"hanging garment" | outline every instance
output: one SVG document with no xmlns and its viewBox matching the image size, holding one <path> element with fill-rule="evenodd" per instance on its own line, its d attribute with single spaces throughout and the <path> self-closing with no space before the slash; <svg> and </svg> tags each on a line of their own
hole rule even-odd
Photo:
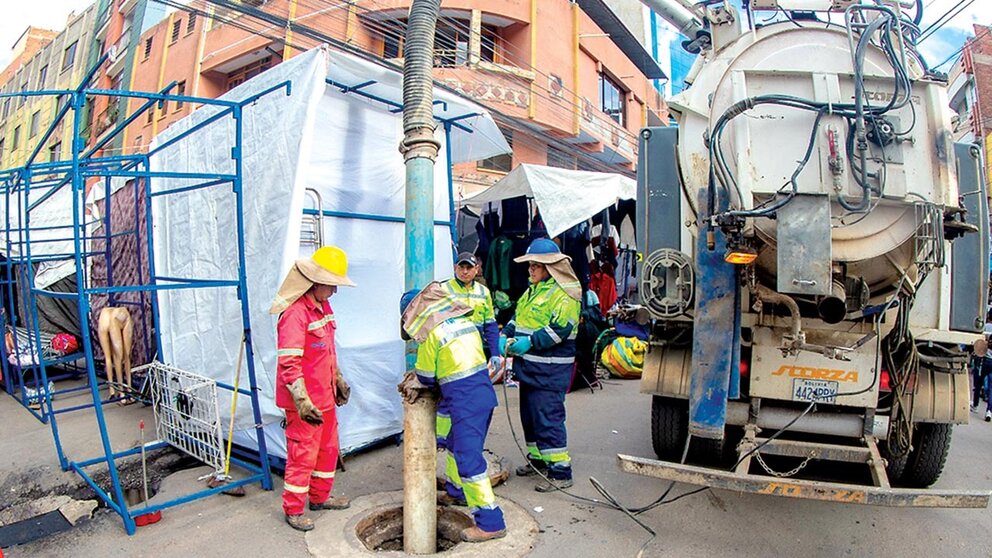
<svg viewBox="0 0 992 558">
<path fill-rule="evenodd" d="M 589 286 L 590 290 L 596 293 L 599 299 L 601 312 L 606 315 L 616 302 L 618 297 L 617 296 L 616 283 L 613 274 L 606 272 L 609 267 L 605 265 L 601 267 L 594 263 Z"/>
<path fill-rule="evenodd" d="M 504 236 L 499 236 L 493 240 L 490 246 L 489 254 L 485 268 L 485 277 L 487 284 L 492 291 L 508 291 L 511 287 L 510 270 L 513 242 L 508 238 Z"/>
</svg>

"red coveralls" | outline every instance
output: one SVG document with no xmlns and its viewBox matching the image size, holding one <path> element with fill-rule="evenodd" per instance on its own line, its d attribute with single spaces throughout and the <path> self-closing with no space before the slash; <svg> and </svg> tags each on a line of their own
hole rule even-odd
<svg viewBox="0 0 992 558">
<path fill-rule="evenodd" d="M 287 456 L 284 479 L 283 508 L 287 515 L 303 515 L 308 494 L 311 504 L 321 504 L 329 498 L 332 489 L 339 450 L 335 400 L 337 368 L 334 314 L 328 302 L 319 304 L 306 293 L 295 301 L 280 315 L 278 323 L 278 362 L 276 378 L 276 405 L 286 411 Z M 323 413 L 323 425 L 312 425 L 302 420 L 296 410 L 292 396 L 286 386 L 299 378 L 303 378 L 312 403 Z"/>
</svg>

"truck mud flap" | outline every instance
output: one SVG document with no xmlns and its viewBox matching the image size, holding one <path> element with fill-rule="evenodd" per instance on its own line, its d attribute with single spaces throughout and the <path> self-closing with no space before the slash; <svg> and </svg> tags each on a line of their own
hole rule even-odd
<svg viewBox="0 0 992 558">
<path fill-rule="evenodd" d="M 987 508 L 991 491 L 882 488 L 839 483 L 777 478 L 760 475 L 744 474 L 703 467 L 667 462 L 619 454 L 618 459 L 620 469 L 625 472 L 699 486 L 704 486 L 738 492 L 760 494 L 845 503 L 894 507 L 960 508 Z"/>
</svg>

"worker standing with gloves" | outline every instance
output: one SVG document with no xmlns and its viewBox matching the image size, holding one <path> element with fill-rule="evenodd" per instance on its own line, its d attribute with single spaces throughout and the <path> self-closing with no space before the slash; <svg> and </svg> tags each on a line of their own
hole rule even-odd
<svg viewBox="0 0 992 558">
<path fill-rule="evenodd" d="M 506 536 L 506 528 L 502 511 L 496 503 L 488 472 L 488 463 L 483 454 L 485 440 L 497 399 L 487 372 L 487 364 L 478 330 L 469 318 L 472 309 L 456 300 L 440 282 L 432 282 L 420 292 L 410 291 L 401 298 L 401 336 L 407 340 L 412 339 L 418 343 L 415 371 L 407 374 L 398 388 L 406 401 L 413 403 L 425 389 L 440 388 L 440 403 L 450 411 L 451 427 L 447 440 L 449 479 L 437 502 L 444 504 L 467 504 L 471 509 L 476 525 L 461 531 L 461 539 L 466 542 L 481 542 Z"/>
<path fill-rule="evenodd" d="M 455 277 L 441 284 L 452 298 L 472 309 L 472 313 L 466 317 L 475 324 L 482 338 L 484 351 L 489 359 L 488 364 L 491 379 L 502 367 L 502 359 L 498 351 L 499 330 L 495 317 L 492 299 L 488 287 L 475 280 L 479 272 L 478 260 L 475 255 L 469 252 L 463 252 L 458 255 L 454 268 Z M 447 450 L 447 437 L 451 424 L 450 412 L 443 403 L 439 401 L 436 418 L 437 447 L 442 450 Z M 447 475 L 450 481 L 452 471 L 447 471 Z M 447 463 L 454 463 L 450 458 Z"/>
<path fill-rule="evenodd" d="M 514 260 L 519 263 L 528 262 L 530 286 L 518 301 L 514 318 L 504 328 L 500 343 L 504 348 L 503 353 L 514 358 L 513 373 L 520 386 L 520 415 L 530 463 L 517 468 L 517 476 L 528 476 L 541 472 L 551 481 L 535 487 L 540 493 L 572 487 L 572 469 L 567 447 L 565 397 L 573 373 L 576 351 L 575 342 L 580 312 L 581 287 L 569 263 L 570 258 L 561 253 L 557 245 L 550 239 L 536 239 L 529 246 L 526 253 Z"/>
<path fill-rule="evenodd" d="M 285 410 L 287 453 L 282 501 L 286 522 L 295 529 L 305 531 L 313 530 L 314 522 L 303 514 L 308 497 L 310 511 L 349 508 L 350 502 L 345 497 L 330 497 L 339 453 L 337 422 L 335 407 L 346 404 L 351 390 L 338 368 L 335 340 L 336 322 L 328 299 L 335 294 L 339 286 L 356 286 L 347 276 L 347 257 L 344 251 L 334 245 L 318 248 L 310 259 L 297 260 L 284 280 L 270 308 L 270 313 L 279 315 L 277 340 L 276 405 Z"/>
</svg>

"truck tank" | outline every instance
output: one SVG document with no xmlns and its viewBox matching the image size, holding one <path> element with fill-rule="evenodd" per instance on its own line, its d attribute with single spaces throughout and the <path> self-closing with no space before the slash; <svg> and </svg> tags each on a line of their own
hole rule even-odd
<svg viewBox="0 0 992 558">
<path fill-rule="evenodd" d="M 650 0 L 661 16 L 676 13 L 678 26 L 692 29 L 686 48 L 700 52 L 682 93 L 668 101 L 678 126 L 642 129 L 639 145 L 638 241 L 643 260 L 639 272 L 640 319 L 652 329 L 640 390 L 652 395 L 652 442 L 660 461 L 620 456 L 624 470 L 673 480 L 768 494 L 897 506 L 985 507 L 989 491 L 931 491 L 947 459 L 953 425 L 968 422 L 970 395 L 965 348 L 981 336 L 988 288 L 989 226 L 981 153 L 973 145 L 953 144 L 945 78 L 929 71 L 915 49 L 922 3 L 901 1 L 811 0 L 822 12 L 788 12 L 775 0 L 753 0 L 747 21 L 759 21 L 762 10 L 786 13 L 786 20 L 747 28 L 731 3 L 699 5 L 677 0 Z M 800 480 L 804 467 L 819 461 L 840 461 L 867 466 L 872 485 Z M 916 5 L 912 19 L 902 9 Z"/>
</svg>

